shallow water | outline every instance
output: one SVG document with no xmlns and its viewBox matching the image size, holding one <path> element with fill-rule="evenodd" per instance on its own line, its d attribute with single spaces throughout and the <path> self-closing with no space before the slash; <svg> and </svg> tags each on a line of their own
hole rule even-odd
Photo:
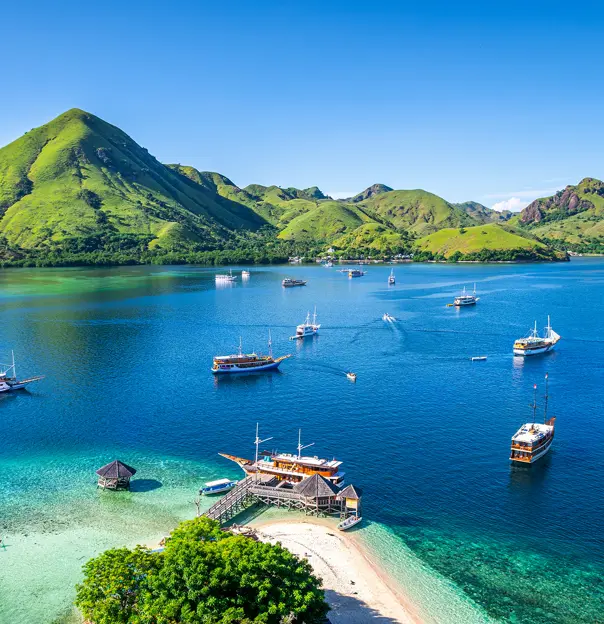
<svg viewBox="0 0 604 624">
<path fill-rule="evenodd" d="M 93 554 L 109 546 L 153 540 L 193 513 L 196 488 L 207 479 L 239 476 L 237 466 L 217 456 L 218 450 L 251 457 L 256 421 L 276 448 L 293 451 L 300 426 L 305 443 L 316 442 L 311 453 L 343 459 L 348 480 L 365 488 L 364 515 L 370 522 L 358 533 L 436 622 L 469 622 L 489 618 L 522 623 L 596 622 L 604 611 L 604 499 L 601 491 L 604 436 L 599 426 L 604 344 L 604 261 L 580 258 L 566 265 L 409 265 L 396 267 L 397 286 L 386 286 L 390 267 L 370 267 L 364 278 L 350 280 L 334 270 L 307 266 L 254 268 L 250 281 L 217 289 L 211 269 L 188 267 L 143 267 L 108 269 L 13 270 L 0 273 L 0 304 L 4 322 L 0 350 L 5 359 L 15 350 L 19 375 L 46 374 L 30 391 L 0 396 L 4 436 L 0 451 L 0 534 L 7 546 L 0 550 L 0 624 L 47 623 L 68 611 L 81 565 Z M 533 382 L 541 385 L 545 372 L 550 372 L 550 412 L 558 417 L 554 450 L 536 466 L 515 468 L 508 464 L 509 438 L 529 418 Z M 295 353 L 276 374 L 214 379 L 209 372 L 212 354 L 233 352 L 241 334 L 245 350 L 264 350 L 270 326 L 275 354 Z M 536 321 L 543 327 L 548 313 L 563 339 L 553 354 L 522 361 L 511 357 L 511 343 Z M 96 491 L 94 470 L 117 456 L 138 469 L 131 494 Z M 322 326 L 320 336 L 302 343 L 287 340 L 315 303 Z M 475 309 L 456 310 L 445 306 L 463 286 L 475 282 L 481 299 Z M 310 279 L 306 288 L 281 289 L 280 280 L 288 275 Z M 358 374 L 357 384 L 348 382 L 343 372 L 352 368 Z M 386 310 L 399 320 L 392 324 L 381 321 Z M 474 355 L 488 355 L 487 362 L 470 362 Z"/>
</svg>

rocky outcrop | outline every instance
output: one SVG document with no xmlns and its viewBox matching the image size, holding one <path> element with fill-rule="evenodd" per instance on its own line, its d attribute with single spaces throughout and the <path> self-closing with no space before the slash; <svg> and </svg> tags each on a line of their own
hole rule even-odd
<svg viewBox="0 0 604 624">
<path fill-rule="evenodd" d="M 522 211 L 520 219 L 522 223 L 539 223 L 549 215 L 554 212 L 565 216 L 569 216 L 593 208 L 594 204 L 584 197 L 585 193 L 591 193 L 604 194 L 604 184 L 598 180 L 586 178 L 577 186 L 568 186 L 563 190 L 548 198 L 537 199 L 530 204 Z"/>
<path fill-rule="evenodd" d="M 362 192 L 351 198 L 346 200 L 347 202 L 356 203 L 364 201 L 376 195 L 392 191 L 393 189 L 383 184 L 374 184 L 366 189 Z"/>
</svg>

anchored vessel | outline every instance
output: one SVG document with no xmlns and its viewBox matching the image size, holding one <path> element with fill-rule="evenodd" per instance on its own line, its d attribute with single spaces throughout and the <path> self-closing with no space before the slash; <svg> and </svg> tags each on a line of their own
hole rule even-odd
<svg viewBox="0 0 604 624">
<path fill-rule="evenodd" d="M 301 324 L 296 327 L 296 334 L 290 337 L 290 340 L 294 340 L 303 339 L 307 337 L 311 337 L 317 334 L 319 329 L 320 329 L 321 325 L 316 323 L 316 305 L 315 307 L 312 322 L 310 320 L 310 312 L 308 312 L 305 322 Z"/>
<path fill-rule="evenodd" d="M 242 278 L 242 279 L 246 279 L 250 277 L 250 271 L 246 270 L 242 270 L 241 274 Z"/>
<path fill-rule="evenodd" d="M 388 313 L 387 312 L 383 315 L 382 319 L 387 322 L 392 322 L 396 321 L 396 318 L 392 316 Z"/>
<path fill-rule="evenodd" d="M 36 376 L 21 380 L 17 379 L 15 365 L 14 352 L 11 352 L 12 358 L 12 364 L 0 364 L 0 367 L 7 367 L 0 371 L 0 393 L 5 392 L 22 389 L 30 383 L 44 378 L 44 376 Z"/>
<path fill-rule="evenodd" d="M 537 324 L 535 320 L 534 328 L 527 337 L 519 339 L 514 342 L 513 349 L 514 355 L 523 356 L 530 356 L 545 353 L 553 350 L 558 341 L 562 338 L 552 329 L 549 315 L 548 317 L 548 324 L 545 330 L 545 335 L 540 337 L 537 330 Z"/>
<path fill-rule="evenodd" d="M 479 299 L 476 295 L 476 286 L 474 283 L 474 289 L 472 294 L 467 294 L 465 286 L 464 287 L 461 295 L 455 297 L 454 302 L 454 306 L 459 307 L 475 305 Z"/>
<path fill-rule="evenodd" d="M 211 373 L 216 374 L 249 373 L 277 369 L 282 361 L 291 357 L 291 353 L 280 357 L 274 358 L 272 352 L 272 344 L 270 334 L 268 344 L 269 351 L 268 355 L 259 355 L 255 353 L 245 354 L 242 351 L 241 337 L 240 341 L 238 353 L 233 355 L 219 356 L 214 357 Z"/>
<path fill-rule="evenodd" d="M 231 490 L 236 486 L 238 482 L 233 480 L 227 479 L 221 479 L 205 483 L 204 487 L 200 489 L 200 495 L 213 495 L 222 493 L 227 492 Z"/>
<path fill-rule="evenodd" d="M 348 271 L 348 277 L 351 278 L 355 278 L 363 276 L 365 274 L 362 270 L 358 269 L 351 269 L 349 270 Z"/>
<path fill-rule="evenodd" d="M 304 280 L 300 280 L 289 278 L 285 278 L 282 282 L 282 286 L 284 287 L 288 287 L 305 286 L 308 282 Z"/>
<path fill-rule="evenodd" d="M 536 396 L 537 384 L 534 385 L 534 398 L 532 406 L 533 412 L 533 422 L 524 424 L 516 433 L 512 438 L 510 460 L 516 462 L 532 464 L 545 455 L 549 450 L 554 439 L 555 427 L 555 416 L 547 420 L 548 396 L 548 373 L 545 377 L 546 389 L 544 399 L 544 418 L 543 424 L 534 422 L 536 419 L 536 411 L 537 407 Z"/>
<path fill-rule="evenodd" d="M 319 475 L 323 477 L 335 486 L 341 486 L 345 474 L 339 470 L 342 462 L 335 459 L 329 460 L 317 457 L 303 456 L 301 452 L 315 443 L 302 446 L 300 429 L 297 449 L 297 454 L 273 452 L 259 452 L 260 445 L 272 439 L 272 437 L 264 439 L 259 438 L 257 425 L 255 444 L 256 448 L 255 461 L 223 453 L 218 453 L 222 456 L 237 463 L 247 475 L 270 475 L 280 481 L 285 481 L 291 483 L 296 483 L 314 475 Z"/>
<path fill-rule="evenodd" d="M 395 285 L 395 277 L 393 269 L 391 269 L 391 272 L 388 279 L 388 284 L 391 285 Z"/>
<path fill-rule="evenodd" d="M 232 274 L 232 270 L 229 270 L 229 274 L 216 274 L 214 279 L 218 282 L 233 282 L 237 280 L 237 276 L 233 276 Z"/>
</svg>

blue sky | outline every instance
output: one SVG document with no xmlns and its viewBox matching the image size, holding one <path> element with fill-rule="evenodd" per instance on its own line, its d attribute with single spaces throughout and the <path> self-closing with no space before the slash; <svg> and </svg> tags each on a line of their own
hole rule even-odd
<svg viewBox="0 0 604 624">
<path fill-rule="evenodd" d="M 453 201 L 476 200 L 488 205 L 517 207 L 587 176 L 604 177 L 604 4 L 580 2 L 350 2 L 308 0 L 297 2 L 110 2 L 101 3 L 49 2 L 12 3 L 4 8 L 0 28 L 3 51 L 0 88 L 0 144 L 4 144 L 72 107 L 83 108 L 122 128 L 163 162 L 176 162 L 223 173 L 240 186 L 255 183 L 302 187 L 314 185 L 331 194 L 355 193 L 378 181 L 396 188 L 423 188 Z"/>
</svg>

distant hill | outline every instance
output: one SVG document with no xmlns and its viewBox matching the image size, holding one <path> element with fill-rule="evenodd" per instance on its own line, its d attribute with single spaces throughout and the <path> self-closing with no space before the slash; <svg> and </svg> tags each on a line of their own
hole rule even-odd
<svg viewBox="0 0 604 624">
<path fill-rule="evenodd" d="M 576 185 L 570 185 L 552 196 L 535 200 L 521 212 L 518 222 L 533 234 L 547 240 L 552 240 L 568 248 L 580 251 L 604 253 L 604 182 L 593 178 L 585 178 Z"/>
<path fill-rule="evenodd" d="M 515 214 L 509 210 L 497 211 L 487 207 L 477 202 L 471 201 L 466 202 L 453 204 L 452 205 L 461 209 L 478 222 L 483 224 L 490 223 L 504 223 L 510 219 Z"/>
<path fill-rule="evenodd" d="M 383 184 L 374 184 L 366 189 L 360 193 L 351 198 L 343 200 L 344 202 L 353 203 L 358 203 L 364 201 L 373 197 L 376 195 L 395 190 Z"/>
<path fill-rule="evenodd" d="M 229 229 L 257 229 L 266 223 L 259 215 L 242 204 L 229 201 L 160 163 L 121 130 L 82 110 L 72 109 L 49 123 L 32 130 L 0 151 L 0 234 L 11 244 L 27 249 L 70 238 L 130 235 L 147 238 L 160 245 L 164 242 L 192 241 L 203 246 L 217 246 L 228 237 Z"/>
</svg>

